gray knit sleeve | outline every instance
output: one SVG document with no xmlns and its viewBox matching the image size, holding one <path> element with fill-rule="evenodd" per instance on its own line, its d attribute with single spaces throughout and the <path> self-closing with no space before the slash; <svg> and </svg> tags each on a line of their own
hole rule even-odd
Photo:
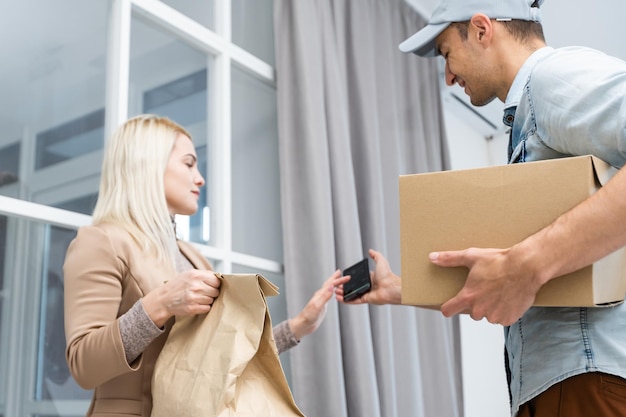
<svg viewBox="0 0 626 417">
<path fill-rule="evenodd" d="M 296 339 L 292 333 L 287 320 L 286 320 L 276 325 L 273 329 L 273 333 L 277 348 L 279 354 L 284 352 L 290 349 L 298 344 L 299 340 Z"/>
<path fill-rule="evenodd" d="M 146 313 L 140 300 L 138 300 L 127 312 L 120 317 L 119 322 L 121 337 L 125 352 L 126 360 L 130 364 L 141 355 L 141 354 L 150 343 L 164 332 L 164 330 L 155 325 Z"/>
</svg>

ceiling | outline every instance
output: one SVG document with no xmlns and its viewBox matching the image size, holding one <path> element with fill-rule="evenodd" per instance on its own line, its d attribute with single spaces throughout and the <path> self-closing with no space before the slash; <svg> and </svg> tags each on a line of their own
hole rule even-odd
<svg viewBox="0 0 626 417">
<path fill-rule="evenodd" d="M 592 47 L 626 60 L 626 32 L 624 18 L 626 14 L 626 0 L 604 0 L 600 1 L 578 0 L 545 0 L 541 7 L 544 32 L 548 45 L 555 47 L 575 45 Z M 502 103 L 497 100 L 487 106 L 479 108 L 473 108 L 474 115 L 468 112 L 468 117 L 476 117 L 476 112 L 496 126 L 501 129 Z M 410 4 L 422 15 L 429 18 L 440 0 L 405 0 Z M 443 87 L 455 96 L 455 101 L 464 100 L 469 106 L 469 101 L 461 89 L 457 85 L 450 89 Z"/>
</svg>

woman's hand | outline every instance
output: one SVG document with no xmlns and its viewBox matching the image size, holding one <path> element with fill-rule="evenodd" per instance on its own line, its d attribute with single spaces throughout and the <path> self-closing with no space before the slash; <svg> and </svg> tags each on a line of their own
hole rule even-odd
<svg viewBox="0 0 626 417">
<path fill-rule="evenodd" d="M 219 289 L 222 281 L 211 271 L 194 269 L 181 273 L 158 288 L 143 296 L 142 302 L 147 314 L 157 326 L 162 327 L 169 318 L 176 315 L 185 316 L 208 313 L 215 299 L 219 294 Z"/>
<path fill-rule="evenodd" d="M 289 319 L 289 324 L 292 334 L 297 340 L 301 340 L 305 336 L 314 332 L 320 325 L 324 319 L 327 311 L 327 302 L 331 299 L 336 287 L 348 281 L 348 278 L 341 276 L 341 271 L 337 270 L 325 281 L 321 288 L 317 290 L 307 304 L 299 314 L 293 318 Z"/>
</svg>

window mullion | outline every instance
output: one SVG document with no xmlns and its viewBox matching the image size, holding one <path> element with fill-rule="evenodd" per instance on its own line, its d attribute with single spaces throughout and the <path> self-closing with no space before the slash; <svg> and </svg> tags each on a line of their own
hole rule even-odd
<svg viewBox="0 0 626 417">
<path fill-rule="evenodd" d="M 215 25 L 217 34 L 223 39 L 225 47 L 215 58 L 213 76 L 211 77 L 209 99 L 213 105 L 209 107 L 212 133 L 210 136 L 213 142 L 213 159 L 210 163 L 210 185 L 214 191 L 215 217 L 220 220 L 214 222 L 216 230 L 216 246 L 222 249 L 224 255 L 220 269 L 224 273 L 232 272 L 232 170 L 231 97 L 231 0 L 221 0 L 214 2 L 216 20 Z"/>
<path fill-rule="evenodd" d="M 130 60 L 131 5 L 130 0 L 113 0 L 112 6 L 110 10 L 108 34 L 107 69 L 106 105 L 104 137 L 106 141 L 117 127 L 128 117 L 128 107 Z"/>
</svg>

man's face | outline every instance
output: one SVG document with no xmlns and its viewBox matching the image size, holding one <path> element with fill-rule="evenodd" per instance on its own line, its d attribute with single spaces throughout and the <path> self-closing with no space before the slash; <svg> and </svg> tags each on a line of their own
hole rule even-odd
<svg viewBox="0 0 626 417">
<path fill-rule="evenodd" d="M 493 72 L 490 66 L 489 55 L 481 43 L 476 40 L 482 37 L 477 31 L 475 27 L 470 24 L 468 28 L 468 38 L 463 40 L 458 29 L 452 25 L 442 32 L 436 39 L 437 47 L 439 52 L 446 62 L 445 69 L 445 76 L 446 84 L 450 86 L 458 84 L 470 98 L 471 103 L 476 106 L 482 106 L 487 104 L 497 97 L 493 80 Z"/>
</svg>

